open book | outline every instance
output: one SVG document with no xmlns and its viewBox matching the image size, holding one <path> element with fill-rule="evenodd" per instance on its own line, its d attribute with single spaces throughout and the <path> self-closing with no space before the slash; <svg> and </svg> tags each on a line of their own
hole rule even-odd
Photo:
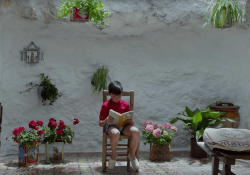
<svg viewBox="0 0 250 175">
<path fill-rule="evenodd" d="M 122 114 L 119 113 L 111 109 L 110 108 L 109 115 L 110 116 L 114 118 L 114 119 L 112 123 L 109 123 L 109 125 L 113 125 L 118 126 L 116 127 L 120 130 L 126 123 L 124 122 L 128 119 L 132 119 L 134 113 L 133 111 L 129 111 Z"/>
</svg>

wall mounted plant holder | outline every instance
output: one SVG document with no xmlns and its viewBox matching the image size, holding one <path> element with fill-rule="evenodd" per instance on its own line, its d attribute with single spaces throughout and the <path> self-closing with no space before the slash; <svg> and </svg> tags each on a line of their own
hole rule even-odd
<svg viewBox="0 0 250 175">
<path fill-rule="evenodd" d="M 28 45 L 28 46 L 23 49 L 23 51 L 20 51 L 21 57 L 21 61 L 25 60 L 25 63 L 27 63 L 31 65 L 35 65 L 35 64 L 39 63 L 40 60 L 44 60 L 43 57 L 43 52 L 41 52 L 39 47 L 37 47 L 33 41 Z"/>
<path fill-rule="evenodd" d="M 74 7 L 70 15 L 70 21 L 77 22 L 89 22 L 89 16 L 87 11 L 83 9 L 79 9 L 75 7 Z"/>
</svg>

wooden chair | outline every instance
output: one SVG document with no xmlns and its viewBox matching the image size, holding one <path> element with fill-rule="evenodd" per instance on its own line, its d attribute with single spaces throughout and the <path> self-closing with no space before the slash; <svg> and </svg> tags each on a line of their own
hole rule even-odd
<svg viewBox="0 0 250 175">
<path fill-rule="evenodd" d="M 231 172 L 231 166 L 234 165 L 235 165 L 235 159 L 237 159 L 250 160 L 250 153 L 248 152 L 240 152 L 230 151 L 219 149 L 215 149 L 211 150 L 204 142 L 197 142 L 197 145 L 201 147 L 208 155 L 212 157 L 212 175 L 218 175 L 219 172 L 222 175 L 235 175 L 235 173 Z M 223 170 L 219 169 L 219 161 L 223 162 Z"/>
<path fill-rule="evenodd" d="M 126 151 L 124 152 L 117 152 L 117 161 L 127 161 L 127 171 L 131 170 L 130 169 L 130 161 L 127 156 L 129 152 L 130 146 L 130 141 L 131 137 L 123 135 L 122 136 L 121 134 L 120 139 L 126 139 L 128 143 L 124 144 L 118 144 L 117 149 L 117 151 Z M 106 157 L 111 156 L 111 152 L 107 152 L 107 151 L 111 151 L 111 145 L 109 144 L 107 144 L 107 140 L 111 137 L 104 132 L 103 131 L 103 136 L 102 155 L 102 171 L 105 172 L 106 170 L 106 163 L 109 159 Z M 132 90 L 127 92 L 125 91 L 122 92 L 122 96 L 129 96 L 130 98 L 130 109 L 131 111 L 134 110 L 134 91 Z M 107 101 L 107 98 L 108 94 L 107 90 L 104 90 L 103 93 L 103 102 Z M 136 152 L 136 156 L 139 162 L 139 143 Z M 126 158 L 119 158 L 119 156 L 126 156 Z"/>
</svg>

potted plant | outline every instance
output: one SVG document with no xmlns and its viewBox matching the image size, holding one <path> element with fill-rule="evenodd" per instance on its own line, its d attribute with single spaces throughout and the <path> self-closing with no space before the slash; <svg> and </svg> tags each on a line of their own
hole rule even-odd
<svg viewBox="0 0 250 175">
<path fill-rule="evenodd" d="M 46 156 L 45 163 L 58 162 L 56 163 L 63 162 L 64 162 L 64 144 L 67 143 L 71 144 L 74 136 L 74 132 L 72 131 L 70 126 L 65 125 L 64 121 L 62 120 L 60 120 L 57 124 L 56 121 L 54 118 L 51 118 L 46 128 L 44 125 L 43 129 L 45 132 L 42 139 L 42 144 L 45 144 L 45 152 Z M 74 124 L 75 125 L 79 123 L 80 122 L 78 119 L 74 119 L 73 125 Z"/>
<path fill-rule="evenodd" d="M 156 123 L 153 123 L 153 121 L 149 120 L 148 121 L 143 123 L 143 124 L 145 128 L 142 131 L 144 141 L 145 140 L 144 144 L 146 145 L 148 142 L 150 145 L 150 160 L 153 161 L 170 161 L 170 146 L 169 146 L 173 138 L 173 133 L 177 131 L 177 128 L 169 123 L 162 124 L 160 125 Z"/>
<path fill-rule="evenodd" d="M 108 72 L 109 70 L 103 66 L 99 68 L 94 72 L 91 82 L 91 83 L 94 87 L 94 91 L 93 91 L 94 93 L 97 89 L 99 94 L 101 90 L 103 90 L 107 89 L 107 76 L 110 79 L 108 75 Z"/>
<path fill-rule="evenodd" d="M 15 128 L 12 133 L 13 133 L 14 137 L 13 135 L 12 140 L 19 144 L 18 155 L 19 165 L 28 166 L 33 165 L 37 165 L 39 161 L 38 159 L 39 147 L 39 143 L 41 142 L 41 138 L 44 133 L 44 131 L 42 128 L 43 122 L 41 121 L 36 121 L 36 122 L 33 120 L 29 122 L 29 126 L 30 130 L 29 131 L 27 130 L 23 127 Z M 9 140 L 8 136 L 5 140 Z"/>
<path fill-rule="evenodd" d="M 26 92 L 30 92 L 33 89 L 37 87 L 38 87 L 38 93 L 41 98 L 42 98 L 43 106 L 47 104 L 47 100 L 49 101 L 49 105 L 53 105 L 53 104 L 57 99 L 63 95 L 60 91 L 59 93 L 58 90 L 54 84 L 52 84 L 50 78 L 43 73 L 40 74 L 41 82 L 39 84 L 30 82 L 29 84 L 31 87 L 24 91 L 21 91 L 18 93 L 22 94 Z"/>
<path fill-rule="evenodd" d="M 77 20 L 84 21 L 93 21 L 94 23 L 93 25 L 97 27 L 101 30 L 106 27 L 108 27 L 108 24 L 104 21 L 109 20 L 110 12 L 105 9 L 104 8 L 105 5 L 104 4 L 101 0 L 84 0 L 86 1 L 78 0 L 68 0 L 66 1 L 61 1 L 61 6 L 59 7 L 58 16 L 60 18 L 65 17 L 71 15 L 73 15 L 73 18 Z"/>
<path fill-rule="evenodd" d="M 228 120 L 228 121 L 236 123 L 234 122 L 236 121 L 227 118 L 225 117 L 220 117 L 218 116 L 226 114 L 223 112 L 218 112 L 209 110 L 209 106 L 204 110 L 200 110 L 197 108 L 196 110 L 192 111 L 186 106 L 185 110 L 181 113 L 179 113 L 179 116 L 171 120 L 170 123 L 173 124 L 179 120 L 183 121 L 184 123 L 183 128 L 188 131 L 191 135 L 191 157 L 194 158 L 204 158 L 207 156 L 206 152 L 201 149 L 197 144 L 196 142 L 202 140 L 202 138 L 204 131 L 207 127 L 211 127 L 218 128 L 224 127 L 224 124 L 220 123 L 222 121 Z"/>
<path fill-rule="evenodd" d="M 244 14 L 245 16 L 245 12 L 241 7 L 241 6 L 239 2 L 234 0 L 208 0 L 207 5 L 207 11 L 205 17 L 206 15 L 206 23 L 202 26 L 210 26 L 213 28 L 215 25 L 215 28 L 219 28 L 223 29 L 224 28 L 228 28 L 236 24 L 236 23 L 244 21 L 245 19 Z"/>
</svg>

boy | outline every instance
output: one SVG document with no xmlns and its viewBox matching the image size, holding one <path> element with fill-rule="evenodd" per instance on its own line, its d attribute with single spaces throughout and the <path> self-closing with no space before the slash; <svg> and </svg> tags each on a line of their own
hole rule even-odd
<svg viewBox="0 0 250 175">
<path fill-rule="evenodd" d="M 130 153 L 127 155 L 130 160 L 133 168 L 137 170 L 139 169 L 139 163 L 136 157 L 135 158 L 135 154 L 139 141 L 139 129 L 132 125 L 134 125 L 134 120 L 130 119 L 126 120 L 126 124 L 127 123 L 124 127 L 119 130 L 114 126 L 113 125 L 109 125 L 114 119 L 113 117 L 109 116 L 109 110 L 112 109 L 117 112 L 122 113 L 130 111 L 130 107 L 128 103 L 120 98 L 123 90 L 121 83 L 118 81 L 114 81 L 109 84 L 108 89 L 109 94 L 111 97 L 108 101 L 104 102 L 101 109 L 99 119 L 99 125 L 100 127 L 104 127 L 104 132 L 106 132 L 109 136 L 110 134 L 111 149 L 112 151 L 111 156 L 108 163 L 108 167 L 109 169 L 113 169 L 115 165 L 116 161 L 117 153 L 116 155 L 116 150 L 119 140 L 119 136 L 123 134 L 124 135 L 131 136 Z"/>
</svg>

